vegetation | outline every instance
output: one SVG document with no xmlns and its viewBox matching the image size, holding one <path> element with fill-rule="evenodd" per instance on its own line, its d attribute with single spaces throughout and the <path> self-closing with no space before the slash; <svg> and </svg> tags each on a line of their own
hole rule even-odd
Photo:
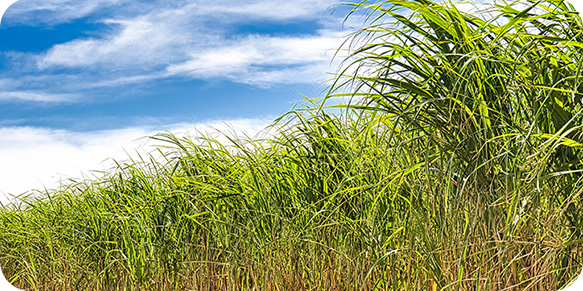
<svg viewBox="0 0 583 291">
<path fill-rule="evenodd" d="M 478 6 L 479 13 L 465 13 L 449 2 L 438 3 L 427 0 L 391 0 L 353 4 L 352 14 L 365 15 L 365 25 L 347 40 L 350 55 L 323 102 L 295 109 L 275 121 L 272 128 L 277 134 L 259 140 L 232 139 L 228 145 L 209 138 L 185 139 L 162 133 L 152 138 L 165 142 L 162 158 L 128 162 L 102 179 L 72 184 L 44 195 L 23 198 L 21 204 L 0 208 L 0 263 L 6 276 L 21 288 L 40 290 L 389 290 L 556 290 L 570 282 L 581 271 L 583 254 L 583 131 L 582 74 L 583 23 L 570 5 L 556 0 L 526 1 Z"/>
</svg>

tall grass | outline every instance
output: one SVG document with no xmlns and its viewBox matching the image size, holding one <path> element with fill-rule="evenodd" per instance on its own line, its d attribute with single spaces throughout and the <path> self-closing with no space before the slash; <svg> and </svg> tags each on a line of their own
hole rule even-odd
<svg viewBox="0 0 583 291">
<path fill-rule="evenodd" d="M 486 19 L 459 11 L 450 2 L 439 4 L 423 0 L 365 2 L 354 4 L 353 14 L 363 10 L 368 17 L 364 28 L 351 37 L 351 56 L 326 99 L 354 97 L 354 101 L 338 110 L 312 105 L 293 110 L 275 121 L 271 128 L 277 134 L 261 139 L 234 139 L 228 145 L 210 138 L 188 139 L 165 133 L 152 137 L 166 145 L 159 160 L 148 157 L 122 164 L 103 179 L 80 182 L 23 199 L 20 203 L 0 208 L 0 261 L 4 274 L 20 288 L 39 290 L 499 290 L 556 290 L 577 276 L 582 264 L 581 232 L 583 180 L 580 174 L 582 157 L 580 63 L 581 18 L 563 3 L 547 1 L 524 5 L 516 3 L 487 6 L 494 18 Z"/>
</svg>

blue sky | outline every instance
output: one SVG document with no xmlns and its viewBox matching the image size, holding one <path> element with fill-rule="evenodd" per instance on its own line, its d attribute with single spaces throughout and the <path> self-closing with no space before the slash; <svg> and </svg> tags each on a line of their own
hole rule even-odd
<svg viewBox="0 0 583 291">
<path fill-rule="evenodd" d="M 318 95 L 324 87 L 318 83 L 330 77 L 326 73 L 334 69 L 328 65 L 341 33 L 342 9 L 333 1 L 244 1 L 181 1 L 116 1 L 19 0 L 6 11 L 0 30 L 0 105 L 0 126 L 36 126 L 85 131 L 143 124 L 145 118 L 159 120 L 163 123 L 271 115 L 286 111 L 303 94 L 311 96 Z"/>
<path fill-rule="evenodd" d="M 321 96 L 338 62 L 331 63 L 335 49 L 339 47 L 348 31 L 343 21 L 348 9 L 335 0 L 258 0 L 236 1 L 231 0 L 151 1 L 91 0 L 19 0 L 8 8 L 1 21 L 0 32 L 0 177 L 0 193 L 18 194 L 31 188 L 52 187 L 62 178 L 77 177 L 89 170 L 98 170 L 109 157 L 121 159 L 144 142 L 135 139 L 164 130 L 184 132 L 197 127 L 227 129 L 222 121 L 239 130 L 257 130 L 304 98 Z"/>
</svg>

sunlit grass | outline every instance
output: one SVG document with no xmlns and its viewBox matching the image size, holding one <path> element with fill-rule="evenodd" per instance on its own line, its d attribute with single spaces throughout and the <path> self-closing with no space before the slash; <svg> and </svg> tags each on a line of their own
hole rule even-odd
<svg viewBox="0 0 583 291">
<path fill-rule="evenodd" d="M 366 28 L 354 34 L 349 68 L 341 73 L 324 102 L 314 101 L 279 118 L 271 127 L 274 134 L 261 139 L 234 139 L 225 144 L 211 138 L 187 139 L 165 133 L 152 137 L 166 146 L 160 148 L 160 158 L 145 157 L 121 164 L 104 178 L 80 182 L 23 199 L 21 203 L 0 208 L 0 263 L 6 276 L 21 288 L 40 290 L 508 290 L 557 290 L 579 274 L 583 257 L 581 228 L 583 181 L 581 177 L 581 88 L 579 81 L 581 50 L 581 19 L 556 1 L 541 2 L 536 9 L 550 14 L 515 11 L 508 5 L 499 6 L 507 18 L 496 24 L 467 15 L 448 4 L 436 5 L 430 1 L 395 1 L 356 4 L 354 14 L 362 9 L 369 16 Z M 326 101 L 354 96 L 359 102 L 328 108 Z"/>
</svg>

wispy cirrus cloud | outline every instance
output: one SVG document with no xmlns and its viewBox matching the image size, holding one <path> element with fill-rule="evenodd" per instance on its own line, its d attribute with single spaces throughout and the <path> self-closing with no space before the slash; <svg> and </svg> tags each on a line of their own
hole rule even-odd
<svg viewBox="0 0 583 291">
<path fill-rule="evenodd" d="M 215 81 L 224 80 L 265 88 L 279 84 L 315 84 L 328 79 L 327 72 L 335 70 L 329 63 L 333 51 L 341 42 L 341 15 L 331 15 L 338 2 L 330 0 L 313 1 L 297 0 L 264 0 L 240 2 L 230 0 L 206 1 L 175 1 L 153 4 L 149 2 L 142 7 L 126 2 L 114 0 L 101 0 L 82 8 L 77 7 L 84 1 L 62 0 L 52 0 L 44 2 L 24 0 L 25 4 L 18 5 L 12 13 L 27 19 L 42 11 L 62 18 L 53 22 L 66 22 L 74 18 L 66 11 L 79 9 L 81 15 L 91 15 L 101 11 L 95 21 L 105 24 L 108 28 L 91 37 L 79 38 L 52 46 L 49 50 L 39 54 L 22 54 L 15 52 L 7 54 L 11 62 L 20 64 L 4 75 L 15 75 L 24 79 L 42 75 L 44 80 L 33 83 L 24 83 L 10 87 L 12 97 L 19 91 L 41 91 L 45 86 L 45 95 L 64 96 L 97 94 L 100 88 L 116 86 L 138 86 L 143 83 L 172 78 Z M 292 22 L 311 21 L 318 26 L 309 31 L 291 36 L 256 32 L 242 33 L 236 31 L 240 25 L 259 23 L 268 21 L 276 25 L 285 25 Z M 59 98 L 46 98 L 42 100 L 61 102 Z M 29 98 L 30 102 L 43 98 Z M 334 30 L 330 23 L 337 23 Z"/>
<path fill-rule="evenodd" d="M 229 0 L 223 0 L 221 1 L 199 1 L 194 5 L 199 8 L 199 13 L 208 15 L 227 16 L 231 18 L 235 16 L 258 19 L 264 19 L 287 20 L 297 18 L 310 18 L 317 15 L 320 16 L 322 11 L 331 10 L 340 3 L 338 1 L 328 0 L 272 0 L 246 1 L 242 3 Z"/>
<path fill-rule="evenodd" d="M 85 1 L 81 0 L 19 0 L 8 12 L 11 24 L 55 25 L 90 16 L 101 17 L 105 15 L 128 16 L 137 16 L 147 14 L 152 11 L 169 10 L 179 8 L 183 10 L 189 10 L 199 16 L 211 15 L 216 19 L 221 18 L 227 21 L 239 21 L 239 18 L 287 20 L 292 19 L 312 17 L 322 11 L 332 9 L 340 2 L 333 0 L 251 0 L 242 2 L 233 0 L 207 0 L 141 1 L 99 0 Z"/>
<path fill-rule="evenodd" d="M 179 52 L 188 42 L 192 43 L 185 34 L 182 27 L 173 26 L 166 22 L 158 22 L 154 19 L 147 19 L 145 16 L 130 20 L 104 20 L 105 24 L 115 27 L 112 32 L 102 38 L 79 39 L 53 46 L 48 52 L 43 55 L 39 56 L 38 66 L 40 70 L 62 67 L 92 71 L 104 70 L 104 68 L 130 71 L 148 70 L 157 65 L 171 62 L 180 56 Z"/>
<path fill-rule="evenodd" d="M 65 102 L 71 102 L 78 98 L 78 96 L 74 94 L 54 94 L 42 92 L 26 91 L 20 91 L 4 92 L 0 91 L 0 101 L 30 101 L 46 103 Z"/>
<path fill-rule="evenodd" d="M 112 7 L 121 5 L 124 1 L 118 0 L 94 0 L 90 1 L 68 0 L 19 0 L 8 9 L 6 15 L 8 19 L 7 24 L 12 25 L 20 24 L 33 25 L 54 25 L 67 22 L 94 14 L 98 11 Z"/>
<path fill-rule="evenodd" d="M 331 33 L 300 37 L 268 37 L 254 35 L 228 42 L 219 47 L 206 49 L 190 55 L 190 59 L 184 62 L 170 65 L 166 68 L 168 75 L 186 75 L 196 78 L 206 79 L 213 78 L 222 78 L 237 82 L 261 86 L 272 84 L 301 83 L 309 83 L 315 80 L 324 80 L 326 72 L 330 70 L 330 61 L 335 49 L 341 44 L 339 33 Z"/>
<path fill-rule="evenodd" d="M 112 39 L 76 41 L 55 46 L 39 61 L 39 69 L 45 70 L 57 67 L 67 67 L 71 69 L 86 69 L 106 68 L 125 72 L 122 77 L 103 81 L 99 84 L 119 84 L 118 80 L 138 81 L 179 76 L 205 80 L 217 78 L 264 87 L 277 84 L 302 83 L 312 83 L 316 80 L 323 81 L 327 72 L 331 70 L 330 60 L 335 50 L 341 43 L 341 34 L 337 32 L 297 37 L 278 37 L 255 35 L 235 39 L 207 40 L 200 44 L 201 37 L 192 37 L 195 41 L 179 47 L 173 42 L 164 39 L 165 32 L 161 29 L 144 33 L 144 39 L 136 38 L 140 33 L 124 31 Z M 149 40 L 156 40 L 158 34 L 163 40 L 152 46 L 144 45 Z M 148 25 L 142 25 L 142 33 Z M 266 78 L 271 73 L 274 77 Z M 131 40 L 125 37 L 132 35 Z M 96 85 L 88 84 L 88 88 Z M 135 73 L 134 77 L 127 76 Z"/>
</svg>

